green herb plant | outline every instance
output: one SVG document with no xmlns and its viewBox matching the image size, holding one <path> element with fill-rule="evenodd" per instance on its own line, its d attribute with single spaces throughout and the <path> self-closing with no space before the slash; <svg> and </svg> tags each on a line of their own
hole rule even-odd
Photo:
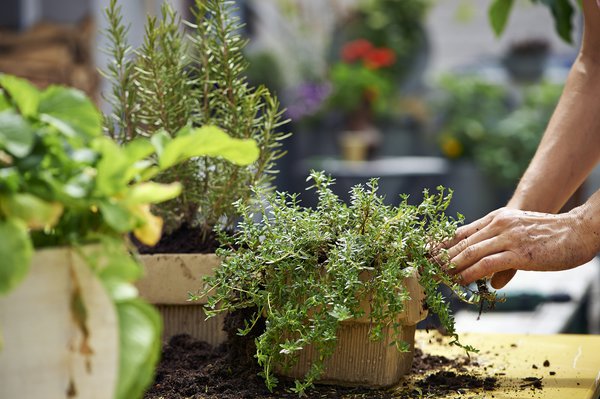
<svg viewBox="0 0 600 399">
<path fill-rule="evenodd" d="M 164 217 L 168 233 L 183 225 L 201 228 L 205 237 L 216 226 L 231 227 L 237 216 L 232 204 L 236 199 L 251 200 L 250 185 L 269 185 L 275 174 L 275 161 L 284 154 L 280 143 L 287 135 L 278 130 L 283 123 L 277 99 L 264 87 L 251 87 L 245 79 L 247 64 L 242 52 L 247 42 L 239 34 L 241 26 L 235 14 L 234 2 L 218 0 L 197 1 L 192 9 L 193 21 L 182 21 L 166 1 L 163 6 L 161 18 L 148 17 L 143 44 L 138 48 L 132 49 L 127 42 L 128 27 L 122 21 L 121 10 L 117 0 L 112 0 L 106 12 L 109 27 L 106 33 L 110 43 L 107 50 L 113 60 L 105 74 L 112 83 L 112 92 L 107 97 L 115 112 L 105 118 L 106 132 L 120 142 L 128 142 L 140 136 L 166 135 L 171 137 L 182 128 L 210 125 L 218 126 L 233 138 L 255 140 L 259 149 L 258 160 L 247 166 L 236 165 L 219 158 L 199 157 L 182 163 L 159 174 L 155 180 L 161 182 L 182 182 L 184 192 L 177 199 L 161 204 L 157 211 Z"/>
<path fill-rule="evenodd" d="M 319 352 L 304 379 L 296 382 L 294 391 L 302 395 L 322 373 L 325 359 L 332 354 L 336 346 L 336 333 L 341 321 L 365 315 L 360 306 L 361 299 L 369 298 L 372 340 L 381 340 L 385 327 L 392 326 L 396 347 L 401 351 L 409 350 L 407 344 L 398 338 L 402 326 L 395 322 L 395 316 L 402 312 L 409 297 L 402 280 L 416 274 L 426 294 L 426 306 L 439 316 L 441 323 L 454 338 L 453 343 L 460 345 L 448 303 L 437 287 L 447 285 L 463 300 L 476 302 L 481 299 L 478 293 L 466 291 L 452 280 L 432 252 L 441 242 L 451 237 L 461 219 L 450 218 L 444 213 L 452 196 L 439 186 L 437 194 L 424 193 L 423 201 L 417 205 L 409 205 L 406 195 L 398 207 L 386 205 L 378 194 L 378 183 L 375 178 L 365 186 L 359 185 L 352 188 L 350 204 L 344 204 L 332 190 L 333 180 L 321 172 L 313 172 L 309 178 L 318 195 L 318 203 L 314 209 L 300 206 L 297 194 L 256 192 L 266 199 L 258 211 L 238 200 L 236 206 L 242 217 L 238 232 L 232 237 L 222 237 L 225 244 L 217 253 L 225 259 L 214 277 L 208 278 L 204 294 L 208 296 L 207 312 L 209 316 L 241 309 L 254 309 L 253 316 L 237 334 L 246 336 L 263 316 L 266 320 L 266 327 L 256 340 L 256 356 L 268 388 L 273 389 L 278 383 L 274 370 L 294 365 L 300 351 L 311 345 Z M 371 276 L 364 282 L 365 272 Z M 472 347 L 462 346 L 472 352 Z"/>
<path fill-rule="evenodd" d="M 119 325 L 120 347 L 119 381 L 114 397 L 118 399 L 138 399 L 151 381 L 160 350 L 161 321 L 156 311 L 138 298 L 132 283 L 142 276 L 142 268 L 132 256 L 127 237 L 132 232 L 143 244 L 154 245 L 160 236 L 163 221 L 149 212 L 150 205 L 173 199 L 182 191 L 181 183 L 161 184 L 150 181 L 156 175 L 190 158 L 210 155 L 219 156 L 242 165 L 254 162 L 258 156 L 257 144 L 230 138 L 218 128 L 206 125 L 200 128 L 184 127 L 172 137 L 163 133 L 155 134 L 151 140 L 139 137 L 122 146 L 102 134 L 102 117 L 90 100 L 77 90 L 52 86 L 41 92 L 26 81 L 9 75 L 0 74 L 0 238 L 0 295 L 9 293 L 27 277 L 34 249 L 69 246 L 79 251 L 105 287 L 116 308 Z M 81 326 L 85 326 L 85 312 L 73 313 Z M 91 252 L 85 244 L 96 244 Z"/>
</svg>

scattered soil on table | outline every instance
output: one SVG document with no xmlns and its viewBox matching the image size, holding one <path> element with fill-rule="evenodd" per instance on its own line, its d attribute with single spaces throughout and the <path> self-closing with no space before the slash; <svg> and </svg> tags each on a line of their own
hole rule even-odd
<svg viewBox="0 0 600 399">
<path fill-rule="evenodd" d="M 287 399 L 298 398 L 297 394 L 291 393 L 289 389 L 294 386 L 291 380 L 282 378 L 277 389 L 272 393 L 268 391 L 262 378 L 256 375 L 261 371 L 252 356 L 255 347 L 245 346 L 249 341 L 245 340 L 229 342 L 216 348 L 185 335 L 176 336 L 163 348 L 162 359 L 159 365 L 155 381 L 144 397 L 146 399 L 272 399 L 278 398 Z M 495 389 L 497 380 L 493 377 L 485 377 L 468 370 L 466 366 L 477 367 L 477 363 L 464 356 L 453 359 L 442 356 L 426 355 L 417 347 L 411 373 L 419 375 L 429 375 L 414 386 L 410 386 L 406 383 L 390 390 L 374 390 L 366 388 L 351 388 L 320 385 L 306 393 L 308 398 L 339 399 L 379 399 L 435 397 L 450 394 L 473 394 L 474 390 L 481 392 Z M 236 319 L 227 321 L 232 325 L 236 324 Z"/>
<path fill-rule="evenodd" d="M 213 231 L 206 233 L 201 227 L 190 227 L 186 225 L 182 225 L 181 227 L 169 234 L 163 234 L 160 240 L 156 245 L 152 247 L 142 244 L 132 236 L 132 240 L 141 254 L 156 254 L 179 253 L 214 253 L 216 249 L 220 246 L 215 234 Z M 205 240 L 201 239 L 204 235 L 208 238 Z"/>
</svg>

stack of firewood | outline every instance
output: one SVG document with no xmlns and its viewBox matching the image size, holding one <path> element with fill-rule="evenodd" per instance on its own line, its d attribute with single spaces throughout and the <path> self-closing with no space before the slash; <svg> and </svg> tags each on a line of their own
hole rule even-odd
<svg viewBox="0 0 600 399">
<path fill-rule="evenodd" d="M 25 32 L 14 32 L 0 31 L 0 72 L 12 74 L 28 79 L 38 87 L 43 88 L 51 84 L 60 84 L 75 87 L 82 90 L 93 98 L 97 97 L 99 78 L 93 60 L 94 25 L 91 19 L 87 19 L 75 26 L 40 23 Z"/>
</svg>

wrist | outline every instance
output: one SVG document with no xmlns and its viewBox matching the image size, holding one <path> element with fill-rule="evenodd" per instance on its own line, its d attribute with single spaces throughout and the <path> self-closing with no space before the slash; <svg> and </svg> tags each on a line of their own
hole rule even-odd
<svg viewBox="0 0 600 399">
<path fill-rule="evenodd" d="M 567 213 L 572 219 L 573 226 L 585 247 L 589 252 L 592 257 L 600 251 L 600 202 L 589 201 L 586 203 L 573 209 Z"/>
</svg>

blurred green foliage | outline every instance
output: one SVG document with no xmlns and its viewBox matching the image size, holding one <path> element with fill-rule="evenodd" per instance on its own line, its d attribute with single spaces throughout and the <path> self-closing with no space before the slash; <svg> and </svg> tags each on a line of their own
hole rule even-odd
<svg viewBox="0 0 600 399">
<path fill-rule="evenodd" d="M 439 139 L 440 147 L 445 156 L 452 159 L 472 159 L 492 179 L 500 185 L 513 186 L 524 172 L 535 152 L 562 91 L 562 85 L 546 82 L 524 87 L 521 92 L 512 93 L 504 86 L 486 81 L 477 77 L 447 75 L 441 79 L 440 85 L 444 95 L 437 105 L 443 119 Z"/>
</svg>

